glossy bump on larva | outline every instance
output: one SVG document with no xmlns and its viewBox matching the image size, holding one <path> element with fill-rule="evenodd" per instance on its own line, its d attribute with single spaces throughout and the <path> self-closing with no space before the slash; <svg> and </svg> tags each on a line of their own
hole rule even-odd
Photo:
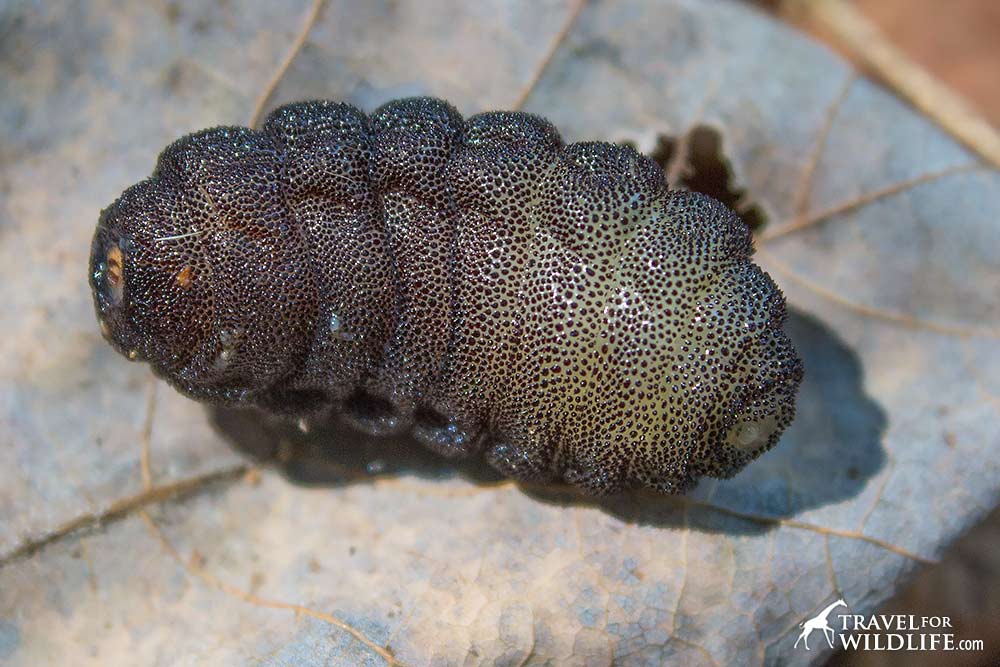
<svg viewBox="0 0 1000 667">
<path fill-rule="evenodd" d="M 334 338 L 344 341 L 349 342 L 354 340 L 356 336 L 354 333 L 342 330 L 342 322 L 339 316 L 335 313 L 330 315 L 329 325 L 329 329 Z"/>
<path fill-rule="evenodd" d="M 768 440 L 773 433 L 777 425 L 773 417 L 769 415 L 760 421 L 746 421 L 736 424 L 727 435 L 726 442 L 730 445 L 740 450 L 749 451 L 755 450 Z"/>
<path fill-rule="evenodd" d="M 221 370 L 225 369 L 234 357 L 235 351 L 243 331 L 240 327 L 232 330 L 224 329 L 219 333 L 219 340 L 222 348 L 218 355 L 214 364 L 216 369 Z"/>
</svg>

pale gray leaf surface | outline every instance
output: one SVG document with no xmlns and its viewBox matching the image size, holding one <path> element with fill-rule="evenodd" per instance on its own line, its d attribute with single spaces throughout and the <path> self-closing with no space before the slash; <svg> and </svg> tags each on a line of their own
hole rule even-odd
<svg viewBox="0 0 1000 667">
<path fill-rule="evenodd" d="M 784 288 L 791 307 L 790 330 L 807 364 L 797 419 L 778 446 L 731 481 L 704 481 L 687 501 L 639 494 L 597 502 L 496 481 L 475 464 L 458 471 L 400 442 L 375 444 L 326 432 L 307 438 L 278 426 L 204 410 L 160 385 L 150 402 L 149 369 L 121 360 L 99 337 L 85 278 L 89 242 L 99 209 L 151 171 L 157 152 L 180 134 L 218 124 L 244 124 L 302 29 L 308 3 L 12 5 L 0 9 L 0 283 L 5 352 L 0 361 L 0 595 L 0 664 L 380 665 L 388 662 L 373 647 L 386 647 L 404 665 L 818 664 L 826 653 L 792 648 L 800 622 L 842 595 L 856 614 L 875 609 L 922 560 L 935 560 L 954 537 L 997 503 L 1000 303 L 1000 178 L 936 128 L 815 44 L 734 3 L 688 0 L 642 3 L 525 3 L 491 3 L 327 3 L 267 105 L 322 96 L 350 101 L 368 110 L 395 96 L 432 94 L 450 99 L 464 114 L 516 105 L 551 118 L 567 140 L 631 140 L 651 150 L 660 134 L 681 135 L 698 124 L 718 129 L 737 181 L 770 217 L 758 238 L 758 259 Z M 290 481 L 270 467 L 245 479 L 249 458 L 239 449 L 278 456 Z M 149 440 L 151 487 L 145 487 L 140 462 L 143 441 Z M 374 460 L 386 471 L 357 479 L 351 472 Z M 103 517 L 109 521 L 83 533 L 71 530 Z M 179 490 L 186 499 L 159 502 Z"/>
</svg>

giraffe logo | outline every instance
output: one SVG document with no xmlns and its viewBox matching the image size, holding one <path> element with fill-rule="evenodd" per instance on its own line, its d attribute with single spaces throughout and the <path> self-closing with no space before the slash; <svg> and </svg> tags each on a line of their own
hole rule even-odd
<svg viewBox="0 0 1000 667">
<path fill-rule="evenodd" d="M 834 609 L 840 606 L 848 607 L 846 603 L 842 598 L 826 607 L 818 614 L 814 617 L 800 624 L 802 630 L 793 647 L 796 648 L 801 640 L 807 650 L 811 650 L 808 644 L 808 637 L 815 630 L 821 630 L 830 648 L 834 648 L 833 640 L 835 635 L 835 632 L 828 622 L 827 618 Z"/>
</svg>

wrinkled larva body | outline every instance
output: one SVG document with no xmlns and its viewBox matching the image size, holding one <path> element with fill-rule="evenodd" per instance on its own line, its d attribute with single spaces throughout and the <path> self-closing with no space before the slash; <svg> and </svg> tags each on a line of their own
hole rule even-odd
<svg viewBox="0 0 1000 667">
<path fill-rule="evenodd" d="M 445 101 L 420 98 L 391 102 L 369 116 L 346 104 L 309 102 L 284 106 L 270 115 L 262 129 L 216 128 L 185 136 L 162 152 L 152 177 L 132 187 L 101 214 L 92 247 L 90 278 L 104 335 L 122 354 L 150 362 L 156 373 L 193 398 L 295 415 L 335 411 L 363 430 L 379 433 L 409 429 L 423 444 L 451 458 L 483 453 L 500 472 L 523 481 L 565 480 L 590 493 L 609 493 L 640 485 L 677 493 L 702 475 L 729 476 L 772 445 L 792 419 L 802 365 L 784 332 L 785 301 L 771 279 L 749 259 L 753 248 L 748 228 L 726 207 L 700 194 L 668 190 L 660 166 L 629 148 L 602 143 L 563 144 L 555 128 L 539 116 L 510 112 L 485 113 L 465 120 Z"/>
</svg>

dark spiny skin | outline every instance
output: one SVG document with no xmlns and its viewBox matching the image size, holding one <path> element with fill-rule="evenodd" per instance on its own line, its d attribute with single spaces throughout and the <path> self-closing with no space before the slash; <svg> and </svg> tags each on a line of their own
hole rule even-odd
<svg viewBox="0 0 1000 667">
<path fill-rule="evenodd" d="M 132 187 L 101 214 L 92 247 L 90 280 L 104 336 L 124 355 L 149 362 L 156 373 L 187 395 L 207 402 L 256 406 L 275 413 L 306 416 L 334 410 L 363 430 L 380 434 L 408 428 L 424 444 L 450 458 L 483 453 L 496 469 L 523 482 L 565 480 L 595 495 L 642 485 L 670 493 L 686 489 L 701 475 L 728 477 L 775 443 L 792 418 L 802 365 L 784 332 L 785 300 L 768 275 L 751 262 L 752 243 L 747 227 L 727 208 L 704 195 L 667 189 L 661 168 L 629 148 L 602 143 L 565 144 L 546 120 L 525 113 L 489 112 L 465 120 L 446 102 L 423 98 L 391 102 L 369 116 L 348 105 L 320 101 L 288 105 L 273 112 L 261 130 L 217 128 L 186 136 L 165 149 L 151 178 Z"/>
</svg>

